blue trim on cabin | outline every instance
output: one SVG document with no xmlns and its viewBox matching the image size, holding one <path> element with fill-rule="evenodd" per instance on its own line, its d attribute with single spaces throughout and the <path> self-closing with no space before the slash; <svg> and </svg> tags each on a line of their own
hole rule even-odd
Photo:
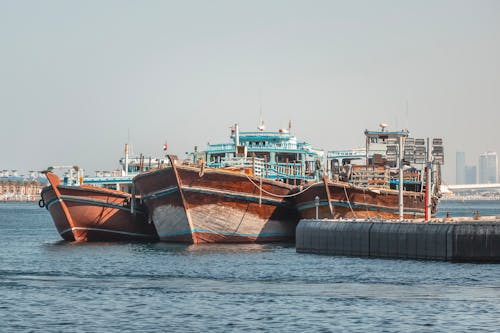
<svg viewBox="0 0 500 333">
<path fill-rule="evenodd" d="M 371 131 L 365 130 L 365 135 L 368 136 L 407 136 L 409 135 L 409 131 Z"/>
<path fill-rule="evenodd" d="M 285 153 L 306 154 L 315 156 L 319 155 L 315 152 L 302 148 L 288 148 L 284 147 L 266 146 L 247 146 L 247 153 L 254 152 L 272 152 L 270 151 L 277 152 Z M 215 154 L 226 153 L 230 153 L 235 151 L 234 144 L 232 147 L 228 147 L 222 146 L 223 148 L 209 149 L 213 147 L 209 146 L 205 151 L 206 153 Z"/>
</svg>

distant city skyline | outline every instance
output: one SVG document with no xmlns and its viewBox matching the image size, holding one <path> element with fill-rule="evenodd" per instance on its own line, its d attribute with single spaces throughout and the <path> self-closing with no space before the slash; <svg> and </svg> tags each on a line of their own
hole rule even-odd
<svg viewBox="0 0 500 333">
<path fill-rule="evenodd" d="M 456 184 L 465 184 L 466 182 L 466 169 L 465 156 L 465 152 L 459 152 L 461 151 L 457 152 L 456 153 Z"/>
<path fill-rule="evenodd" d="M 478 163 L 467 163 L 466 153 L 462 151 L 456 151 L 455 156 L 456 168 L 455 173 L 456 177 L 455 184 L 499 183 L 499 173 L 497 153 L 492 151 L 483 152 L 476 157 Z M 469 157 L 470 162 L 474 157 Z"/>
<path fill-rule="evenodd" d="M 23 173 L 31 169 L 41 170 L 51 165 L 78 165 L 91 174 L 96 170 L 116 169 L 125 143 L 130 140 L 136 153 L 157 157 L 163 155 L 162 145 L 168 140 L 169 152 L 183 157 L 197 145 L 201 151 L 207 142 L 216 143 L 229 141 L 228 127 L 238 122 L 242 131 L 254 130 L 258 124 L 261 111 L 268 130 L 283 128 L 292 120 L 292 133 L 317 148 L 336 150 L 364 146 L 364 129 L 376 129 L 381 122 L 389 123 L 389 130 L 408 128 L 414 138 L 443 138 L 445 154 L 443 177 L 449 184 L 455 181 L 455 151 L 464 151 L 467 156 L 477 156 L 487 150 L 500 151 L 500 1 L 481 0 L 389 1 L 278 0 L 234 1 L 99 1 L 28 0 L 0 2 L 0 105 L 2 124 L 0 135 L 0 168 L 16 169 Z"/>
<path fill-rule="evenodd" d="M 479 157 L 478 168 L 478 179 L 479 183 L 498 183 L 498 164 L 497 153 L 492 151 L 482 153 Z"/>
<path fill-rule="evenodd" d="M 477 166 L 475 165 L 466 165 L 465 170 L 465 184 L 476 184 L 477 182 Z"/>
</svg>

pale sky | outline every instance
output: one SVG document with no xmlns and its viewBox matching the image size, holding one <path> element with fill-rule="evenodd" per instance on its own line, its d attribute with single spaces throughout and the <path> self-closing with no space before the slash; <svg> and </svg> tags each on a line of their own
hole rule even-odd
<svg viewBox="0 0 500 333">
<path fill-rule="evenodd" d="M 445 142 L 445 180 L 452 184 L 455 179 L 455 151 L 465 151 L 468 164 L 477 164 L 478 154 L 487 150 L 500 151 L 500 1 L 290 1 L 184 1 L 46 1 L 0 0 L 0 169 L 43 169 L 50 165 L 67 164 L 82 166 L 91 175 L 93 171 L 116 168 L 129 132 L 134 152 L 161 157 L 163 143 L 167 140 L 171 152 L 182 157 L 196 145 L 203 149 L 207 143 L 228 142 L 229 126 L 238 122 L 242 131 L 257 129 L 261 107 L 268 130 L 284 127 L 292 120 L 292 131 L 298 138 L 324 150 L 345 149 L 362 145 L 364 128 L 376 129 L 381 121 L 388 123 L 391 129 L 408 127 L 413 137 L 443 137 Z"/>
</svg>

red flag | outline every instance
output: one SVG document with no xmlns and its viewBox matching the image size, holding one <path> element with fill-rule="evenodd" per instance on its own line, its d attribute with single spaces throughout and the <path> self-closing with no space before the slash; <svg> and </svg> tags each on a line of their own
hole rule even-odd
<svg viewBox="0 0 500 333">
<path fill-rule="evenodd" d="M 166 151 L 167 151 L 168 147 L 167 143 L 166 142 L 163 146 L 163 150 Z"/>
</svg>

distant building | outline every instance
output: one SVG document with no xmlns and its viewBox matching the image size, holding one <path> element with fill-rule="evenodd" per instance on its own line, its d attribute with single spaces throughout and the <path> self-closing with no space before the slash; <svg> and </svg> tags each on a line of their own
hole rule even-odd
<svg viewBox="0 0 500 333">
<path fill-rule="evenodd" d="M 16 170 L 8 171 L 10 170 L 0 170 L 0 201 L 35 201 L 40 199 L 40 193 L 43 187 L 47 185 L 47 181 L 45 177 L 35 172 L 31 172 L 30 177 L 20 176 Z"/>
<path fill-rule="evenodd" d="M 465 169 L 465 184 L 477 184 L 477 168 L 474 164 L 474 166 L 466 166 Z"/>
<path fill-rule="evenodd" d="M 479 156 L 478 172 L 479 178 L 479 183 L 497 183 L 498 171 L 498 164 L 497 153 L 489 151 L 484 153 Z"/>
<path fill-rule="evenodd" d="M 466 172 L 465 157 L 465 153 L 463 152 L 456 152 L 456 184 L 465 184 L 466 182 Z"/>
</svg>

